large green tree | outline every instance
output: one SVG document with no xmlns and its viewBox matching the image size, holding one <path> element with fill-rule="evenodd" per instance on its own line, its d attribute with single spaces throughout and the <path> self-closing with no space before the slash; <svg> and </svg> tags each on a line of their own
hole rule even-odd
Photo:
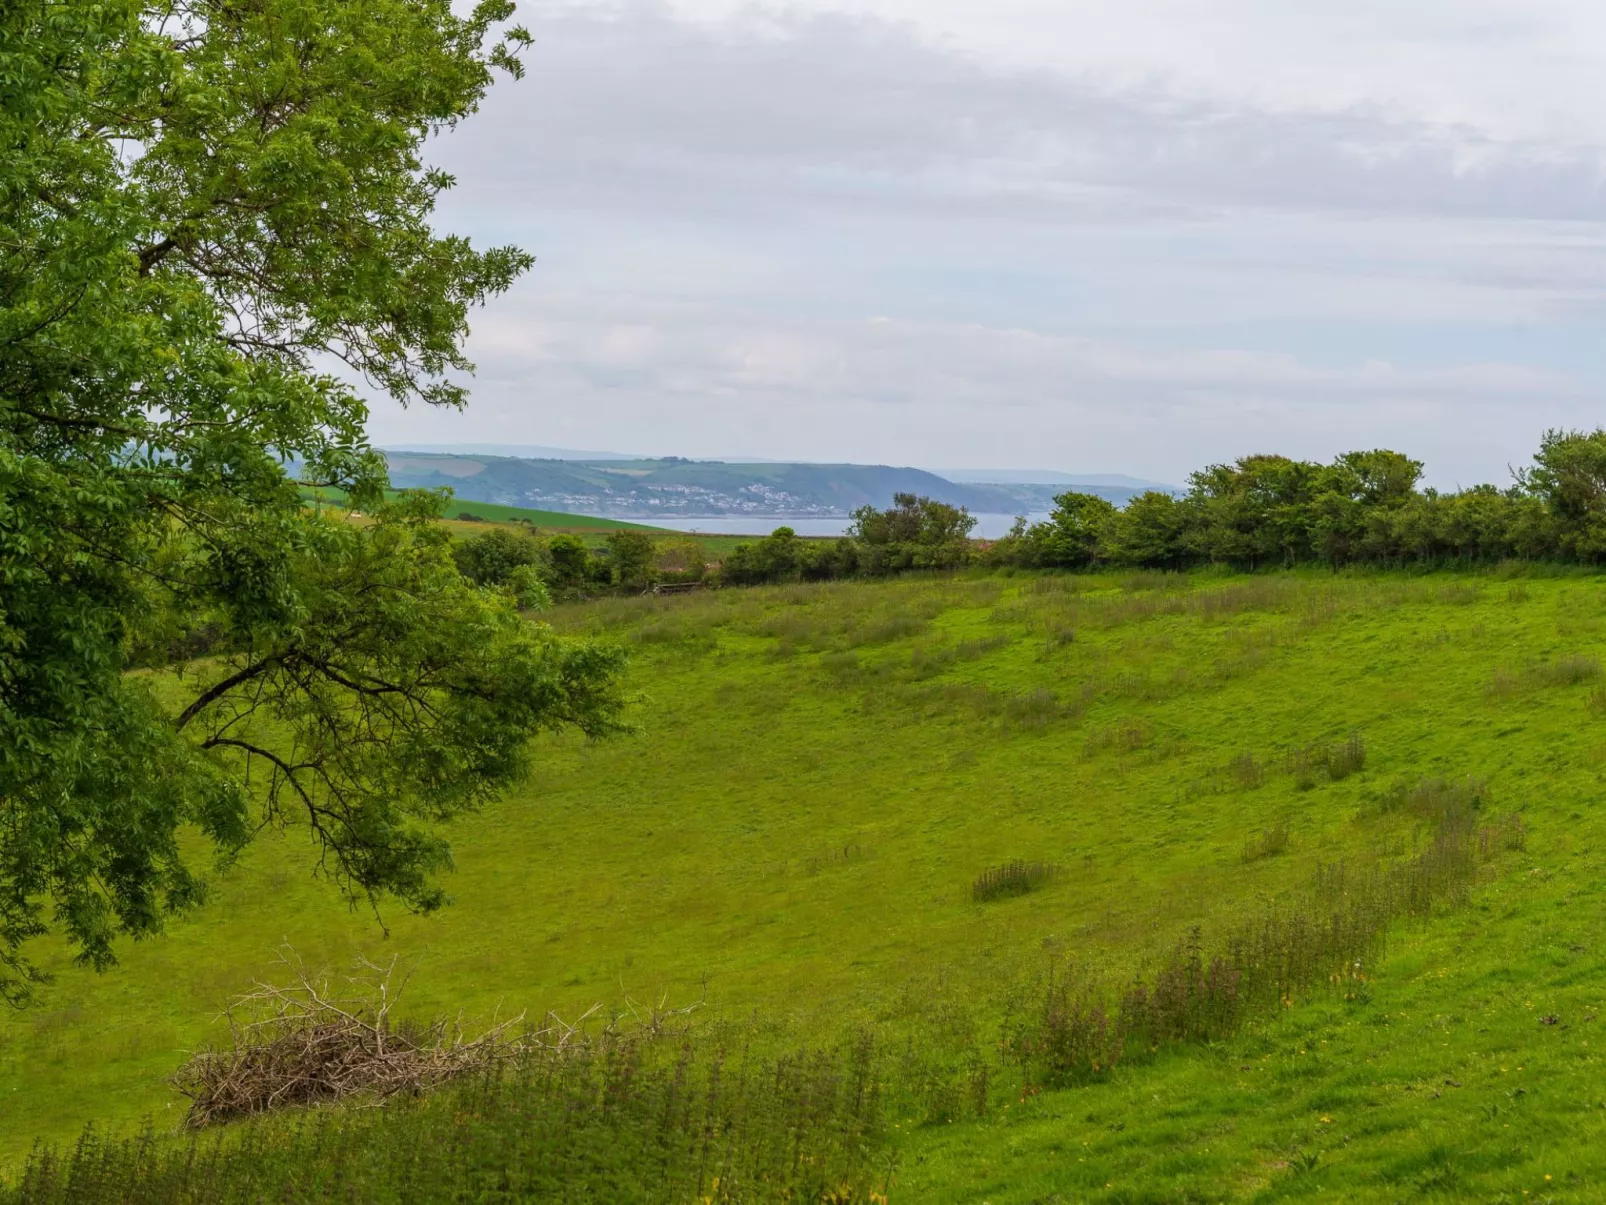
<svg viewBox="0 0 1606 1205">
<path fill-rule="evenodd" d="M 192 832 L 227 859 L 266 822 L 306 825 L 317 863 L 355 899 L 392 897 L 426 911 L 444 902 L 437 875 L 450 861 L 438 824 L 480 804 L 523 774 L 531 734 L 560 725 L 606 733 L 618 715 L 617 657 L 520 619 L 508 591 L 481 588 L 457 571 L 425 497 L 386 502 L 383 462 L 365 442 L 366 407 L 350 379 L 405 404 L 461 406 L 467 312 L 506 288 L 530 262 L 517 248 L 480 249 L 431 229 L 431 208 L 452 180 L 422 162 L 425 141 L 473 113 L 498 69 L 517 76 L 524 32 L 506 28 L 508 0 L 485 0 L 469 12 L 445 0 L 13 0 L 0 7 L 0 994 L 20 1002 L 37 974 L 26 957 L 29 939 L 57 929 L 89 964 L 108 966 L 119 935 L 147 935 L 203 893 Z M 296 479 L 344 490 L 366 515 L 362 526 L 305 507 Z"/>
</svg>

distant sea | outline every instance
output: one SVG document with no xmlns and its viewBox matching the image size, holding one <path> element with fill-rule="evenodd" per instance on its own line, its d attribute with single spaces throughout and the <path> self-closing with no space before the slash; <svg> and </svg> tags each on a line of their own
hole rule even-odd
<svg viewBox="0 0 1606 1205">
<path fill-rule="evenodd" d="M 674 530 L 707 534 L 766 535 L 781 526 L 790 526 L 799 536 L 838 536 L 844 534 L 851 522 L 849 517 L 826 518 L 747 517 L 743 516 L 679 517 L 653 516 L 649 517 L 632 517 L 632 520 Z M 972 516 L 978 520 L 972 536 L 987 539 L 997 538 L 1007 534 L 1015 520 L 1015 515 L 983 513 Z M 1028 521 L 1034 523 L 1050 518 L 1047 513 L 1026 515 Z"/>
</svg>

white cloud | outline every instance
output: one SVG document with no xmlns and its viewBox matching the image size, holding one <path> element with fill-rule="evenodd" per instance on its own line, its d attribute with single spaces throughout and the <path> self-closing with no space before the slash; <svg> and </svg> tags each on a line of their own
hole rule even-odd
<svg viewBox="0 0 1606 1205">
<path fill-rule="evenodd" d="M 1072 468 L 1138 468 L 1177 480 L 1199 465 L 1260 449 L 1326 458 L 1350 446 L 1392 445 L 1418 451 L 1425 442 L 1456 449 L 1483 478 L 1497 478 L 1538 441 L 1531 404 L 1581 422 L 1589 400 L 1566 375 L 1510 363 L 1476 362 L 1418 370 L 1379 359 L 1323 368 L 1290 355 L 1251 349 L 1159 349 L 1114 339 L 883 317 L 776 324 L 693 307 L 587 313 L 583 298 L 538 307 L 568 314 L 505 313 L 483 324 L 482 363 L 475 406 L 490 431 L 552 430 L 529 425 L 533 415 L 559 415 L 588 440 L 640 451 L 731 456 L 770 454 L 778 448 L 804 459 L 933 464 L 988 456 L 999 463 Z M 427 437 L 452 438 L 444 426 Z"/>
</svg>

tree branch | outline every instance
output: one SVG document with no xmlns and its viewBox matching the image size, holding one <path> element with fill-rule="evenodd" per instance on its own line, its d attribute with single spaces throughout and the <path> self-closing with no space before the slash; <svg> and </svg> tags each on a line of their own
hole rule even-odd
<svg viewBox="0 0 1606 1205">
<path fill-rule="evenodd" d="M 180 715 L 175 722 L 175 731 L 181 731 L 203 709 L 236 687 L 257 677 L 283 662 L 282 655 L 274 655 L 245 668 L 215 684 L 195 699 Z M 210 741 L 202 747 L 211 747 Z"/>
<path fill-rule="evenodd" d="M 157 243 L 140 248 L 138 252 L 139 269 L 138 273 L 140 277 L 146 277 L 172 251 L 177 247 L 177 240 L 170 236 Z"/>
</svg>

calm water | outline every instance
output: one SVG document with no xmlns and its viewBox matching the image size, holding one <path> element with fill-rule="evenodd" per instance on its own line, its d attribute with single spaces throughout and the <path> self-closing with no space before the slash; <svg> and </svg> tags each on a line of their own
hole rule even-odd
<svg viewBox="0 0 1606 1205">
<path fill-rule="evenodd" d="M 835 518 L 715 517 L 689 518 L 654 516 L 649 519 L 637 520 L 668 529 L 707 534 L 766 535 L 781 526 L 789 526 L 800 536 L 835 536 L 844 534 L 851 521 L 848 517 Z M 972 534 L 979 538 L 996 538 L 1007 534 L 1015 519 L 1015 515 L 999 514 L 976 514 L 977 524 Z M 1027 515 L 1030 523 L 1048 519 L 1047 513 Z"/>
</svg>

